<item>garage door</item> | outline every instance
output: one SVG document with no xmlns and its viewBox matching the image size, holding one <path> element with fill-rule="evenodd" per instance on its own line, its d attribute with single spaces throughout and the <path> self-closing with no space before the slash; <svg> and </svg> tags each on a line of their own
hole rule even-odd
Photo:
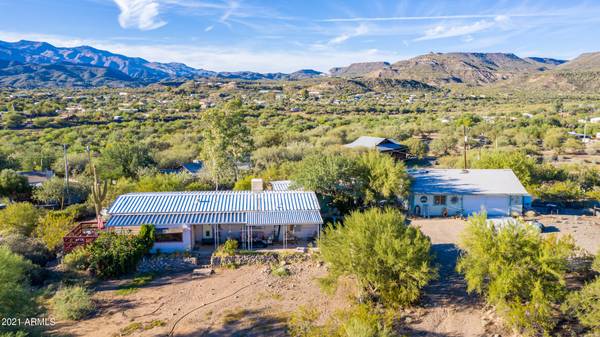
<svg viewBox="0 0 600 337">
<path fill-rule="evenodd" d="M 487 211 L 488 216 L 509 216 L 509 197 L 505 196 L 481 196 L 472 195 L 468 196 L 463 196 L 463 207 L 465 212 L 469 215 L 473 213 L 480 213 L 483 209 Z"/>
</svg>

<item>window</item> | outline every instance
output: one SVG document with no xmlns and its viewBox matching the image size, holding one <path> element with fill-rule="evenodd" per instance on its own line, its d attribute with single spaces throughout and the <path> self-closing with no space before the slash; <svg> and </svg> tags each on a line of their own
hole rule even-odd
<svg viewBox="0 0 600 337">
<path fill-rule="evenodd" d="M 438 195 L 434 196 L 434 205 L 446 205 L 446 196 L 444 195 Z"/>
<path fill-rule="evenodd" d="M 181 230 L 182 229 L 156 229 L 155 242 L 182 242 L 183 240 L 183 234 Z"/>
<path fill-rule="evenodd" d="M 452 196 L 450 200 L 452 204 L 457 204 L 459 200 L 458 196 Z"/>
<path fill-rule="evenodd" d="M 420 199 L 421 203 L 427 203 L 428 201 L 428 200 L 427 196 L 421 196 Z"/>
</svg>

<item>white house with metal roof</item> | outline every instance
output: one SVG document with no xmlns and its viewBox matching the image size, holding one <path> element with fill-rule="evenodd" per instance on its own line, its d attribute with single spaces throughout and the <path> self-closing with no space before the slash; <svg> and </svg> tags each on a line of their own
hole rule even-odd
<svg viewBox="0 0 600 337">
<path fill-rule="evenodd" d="M 136 232 L 142 224 L 153 224 L 157 230 L 157 238 L 154 249 L 163 252 L 191 250 L 200 245 L 205 244 L 217 246 L 228 238 L 237 239 L 244 247 L 251 248 L 280 242 L 285 246 L 292 240 L 312 240 L 318 237 L 323 222 L 320 212 L 320 205 L 314 192 L 302 191 L 264 191 L 212 191 L 133 193 L 119 196 L 108 210 L 109 219 L 106 226 L 109 230 Z"/>
<path fill-rule="evenodd" d="M 468 216 L 485 210 L 489 216 L 508 216 L 514 213 L 522 213 L 529 196 L 526 190 L 512 170 L 508 169 L 417 169 L 408 171 L 412 179 L 411 190 L 409 201 L 410 213 L 419 216 L 452 216 L 457 215 Z"/>
</svg>

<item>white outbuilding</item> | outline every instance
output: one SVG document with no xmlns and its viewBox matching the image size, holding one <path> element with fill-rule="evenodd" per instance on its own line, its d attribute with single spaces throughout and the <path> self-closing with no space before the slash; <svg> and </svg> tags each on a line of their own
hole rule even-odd
<svg viewBox="0 0 600 337">
<path fill-rule="evenodd" d="M 484 211 L 491 217 L 508 216 L 515 213 L 521 214 L 530 197 L 527 191 L 511 169 L 419 169 L 408 171 L 412 179 L 411 191 L 409 201 L 410 213 L 417 216 L 453 216 L 458 215 L 467 216 Z"/>
</svg>

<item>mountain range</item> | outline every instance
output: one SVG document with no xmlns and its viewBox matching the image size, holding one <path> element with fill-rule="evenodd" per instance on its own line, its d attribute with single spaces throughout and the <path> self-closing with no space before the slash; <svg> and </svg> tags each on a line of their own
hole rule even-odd
<svg viewBox="0 0 600 337">
<path fill-rule="evenodd" d="M 218 72 L 190 67 L 182 63 L 167 63 L 151 62 L 142 58 L 130 57 L 101 50 L 88 46 L 83 46 L 70 48 L 56 47 L 48 43 L 21 40 L 15 43 L 0 41 L 0 86 L 28 87 L 47 86 L 123 86 L 144 85 L 165 80 L 204 78 L 216 78 L 258 80 L 291 80 L 318 77 L 323 73 L 313 70 L 300 70 L 291 74 L 277 73 L 261 73 L 245 71 L 239 72 Z"/>
<path fill-rule="evenodd" d="M 291 73 L 260 73 L 247 71 L 231 72 L 218 72 L 190 67 L 182 63 L 160 63 L 113 53 L 87 46 L 69 48 L 55 47 L 47 42 L 22 41 L 15 42 L 0 42 L 0 86 L 25 88 L 42 87 L 84 87 L 105 86 L 114 87 L 147 85 L 153 83 L 181 81 L 206 78 L 254 80 L 298 80 L 310 78 L 337 77 L 344 79 L 411 81 L 416 81 L 428 86 L 443 86 L 448 84 L 483 85 L 511 85 L 576 90 L 594 90 L 600 87 L 600 52 L 583 54 L 570 61 L 539 57 L 521 58 L 511 53 L 431 53 L 392 63 L 384 62 L 363 62 L 330 69 L 329 74 L 307 69 Z"/>
</svg>

